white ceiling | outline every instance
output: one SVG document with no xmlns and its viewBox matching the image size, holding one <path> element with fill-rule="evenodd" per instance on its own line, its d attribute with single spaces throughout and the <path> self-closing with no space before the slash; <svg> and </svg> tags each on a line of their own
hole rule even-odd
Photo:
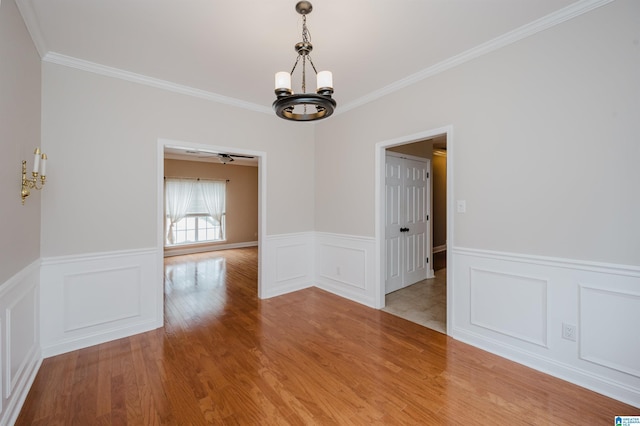
<svg viewBox="0 0 640 426">
<path fill-rule="evenodd" d="M 301 17 L 295 11 L 295 0 L 252 1 L 224 0 L 16 0 L 41 55 L 62 55 L 138 74 L 269 108 L 274 99 L 273 76 L 276 71 L 290 71 L 296 56 L 293 45 L 301 39 Z M 311 56 L 319 71 L 325 68 L 333 72 L 337 112 L 345 105 L 361 103 L 371 94 L 397 84 L 405 79 L 535 21 L 549 21 L 582 3 L 593 3 L 597 0 L 426 0 L 313 0 L 314 8 L 307 21 L 314 49 Z"/>
</svg>

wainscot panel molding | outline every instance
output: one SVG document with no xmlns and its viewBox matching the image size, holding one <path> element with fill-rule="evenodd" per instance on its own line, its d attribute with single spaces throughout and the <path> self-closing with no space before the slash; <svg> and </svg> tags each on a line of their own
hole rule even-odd
<svg viewBox="0 0 640 426">
<path fill-rule="evenodd" d="M 470 319 L 471 324 L 542 346 L 547 348 L 547 281 L 515 274 L 508 274 L 475 268 L 470 268 L 470 306 L 471 310 Z M 501 302 L 496 305 L 495 295 L 500 294 Z"/>
<path fill-rule="evenodd" d="M 14 424 L 26 397 L 42 361 L 40 346 L 40 301 L 40 259 L 26 267 L 0 286 L 0 357 L 1 396 L 0 401 L 0 424 Z"/>
<path fill-rule="evenodd" d="M 300 233 L 284 234 L 267 236 L 262 243 L 261 249 L 264 250 L 264 261 L 261 287 L 259 297 L 264 298 L 273 297 L 313 286 L 314 282 L 313 254 L 314 250 L 314 233 L 310 232 Z"/>
<path fill-rule="evenodd" d="M 49 258 L 42 259 L 40 296 L 41 300 L 40 312 L 41 344 L 43 356 L 47 357 L 155 329 L 163 325 L 162 299 L 163 295 L 162 276 L 158 275 L 162 268 L 162 255 L 156 248 Z"/>
<path fill-rule="evenodd" d="M 354 301 L 375 308 L 375 238 L 362 237 L 327 233 L 316 233 L 315 247 L 316 281 L 316 286 L 322 289 Z"/>
<path fill-rule="evenodd" d="M 579 343 L 580 347 L 579 353 L 582 359 L 635 376 L 640 378 L 640 333 L 637 328 L 640 324 L 640 289 L 633 291 L 622 290 L 620 285 L 613 289 L 585 285 L 581 284 L 579 288 L 579 301 L 580 323 L 582 327 Z"/>
<path fill-rule="evenodd" d="M 455 307 L 449 333 L 452 337 L 501 356 L 635 406 L 640 408 L 640 339 L 636 329 L 640 322 L 640 267 L 509 253 L 455 247 L 451 249 L 452 256 L 453 300 L 448 302 Z M 563 338 L 564 325 L 574 326 L 576 331 L 574 339 Z"/>
</svg>

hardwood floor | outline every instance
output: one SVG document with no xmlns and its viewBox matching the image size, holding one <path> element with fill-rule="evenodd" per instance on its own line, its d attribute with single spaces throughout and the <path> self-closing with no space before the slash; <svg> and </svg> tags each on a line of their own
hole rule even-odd
<svg viewBox="0 0 640 426">
<path fill-rule="evenodd" d="M 210 424 L 259 425 L 316 424 L 366 425 L 370 424 L 473 425 L 612 425 L 614 415 L 637 414 L 640 410 L 490 354 L 423 327 L 381 311 L 371 309 L 314 288 L 266 300 L 256 299 L 257 249 L 251 248 L 166 259 L 165 327 L 161 329 L 45 359 L 23 407 L 17 425 L 199 425 Z"/>
</svg>

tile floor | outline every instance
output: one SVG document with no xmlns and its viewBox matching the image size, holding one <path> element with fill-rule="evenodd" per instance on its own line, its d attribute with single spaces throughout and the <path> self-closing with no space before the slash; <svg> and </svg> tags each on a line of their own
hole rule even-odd
<svg viewBox="0 0 640 426">
<path fill-rule="evenodd" d="M 386 295 L 386 306 L 382 310 L 437 331 L 446 334 L 446 268 L 435 271 L 435 278 L 424 280 L 412 285 Z"/>
</svg>

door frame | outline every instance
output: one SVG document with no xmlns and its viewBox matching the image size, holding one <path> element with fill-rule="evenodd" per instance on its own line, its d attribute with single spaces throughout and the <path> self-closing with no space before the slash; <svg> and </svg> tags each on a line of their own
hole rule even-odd
<svg viewBox="0 0 640 426">
<path fill-rule="evenodd" d="M 257 296 L 261 299 L 265 298 L 263 284 L 263 273 L 266 256 L 263 244 L 266 240 L 267 218 L 266 197 L 267 189 L 267 161 L 266 152 L 223 146 L 159 138 L 157 141 L 156 154 L 157 174 L 156 178 L 157 186 L 157 203 L 156 208 L 157 218 L 156 230 L 157 240 L 156 244 L 158 260 L 158 280 L 157 297 L 158 303 L 157 308 L 159 323 L 162 324 L 164 320 L 164 200 L 164 153 L 165 147 L 183 147 L 222 152 L 231 152 L 236 154 L 252 156 L 258 158 L 258 275 Z"/>
<path fill-rule="evenodd" d="M 454 309 L 453 303 L 454 297 L 453 289 L 454 271 L 451 253 L 454 242 L 454 188 L 453 175 L 454 146 L 453 125 L 432 129 L 379 142 L 375 146 L 375 255 L 379 265 L 375 268 L 374 299 L 375 308 L 382 309 L 385 305 L 385 278 L 386 274 L 385 267 L 386 254 L 385 243 L 385 171 L 386 149 L 392 147 L 416 142 L 445 134 L 447 139 L 447 227 L 446 231 L 447 249 L 447 335 L 452 333 L 452 321 Z"/>
</svg>

